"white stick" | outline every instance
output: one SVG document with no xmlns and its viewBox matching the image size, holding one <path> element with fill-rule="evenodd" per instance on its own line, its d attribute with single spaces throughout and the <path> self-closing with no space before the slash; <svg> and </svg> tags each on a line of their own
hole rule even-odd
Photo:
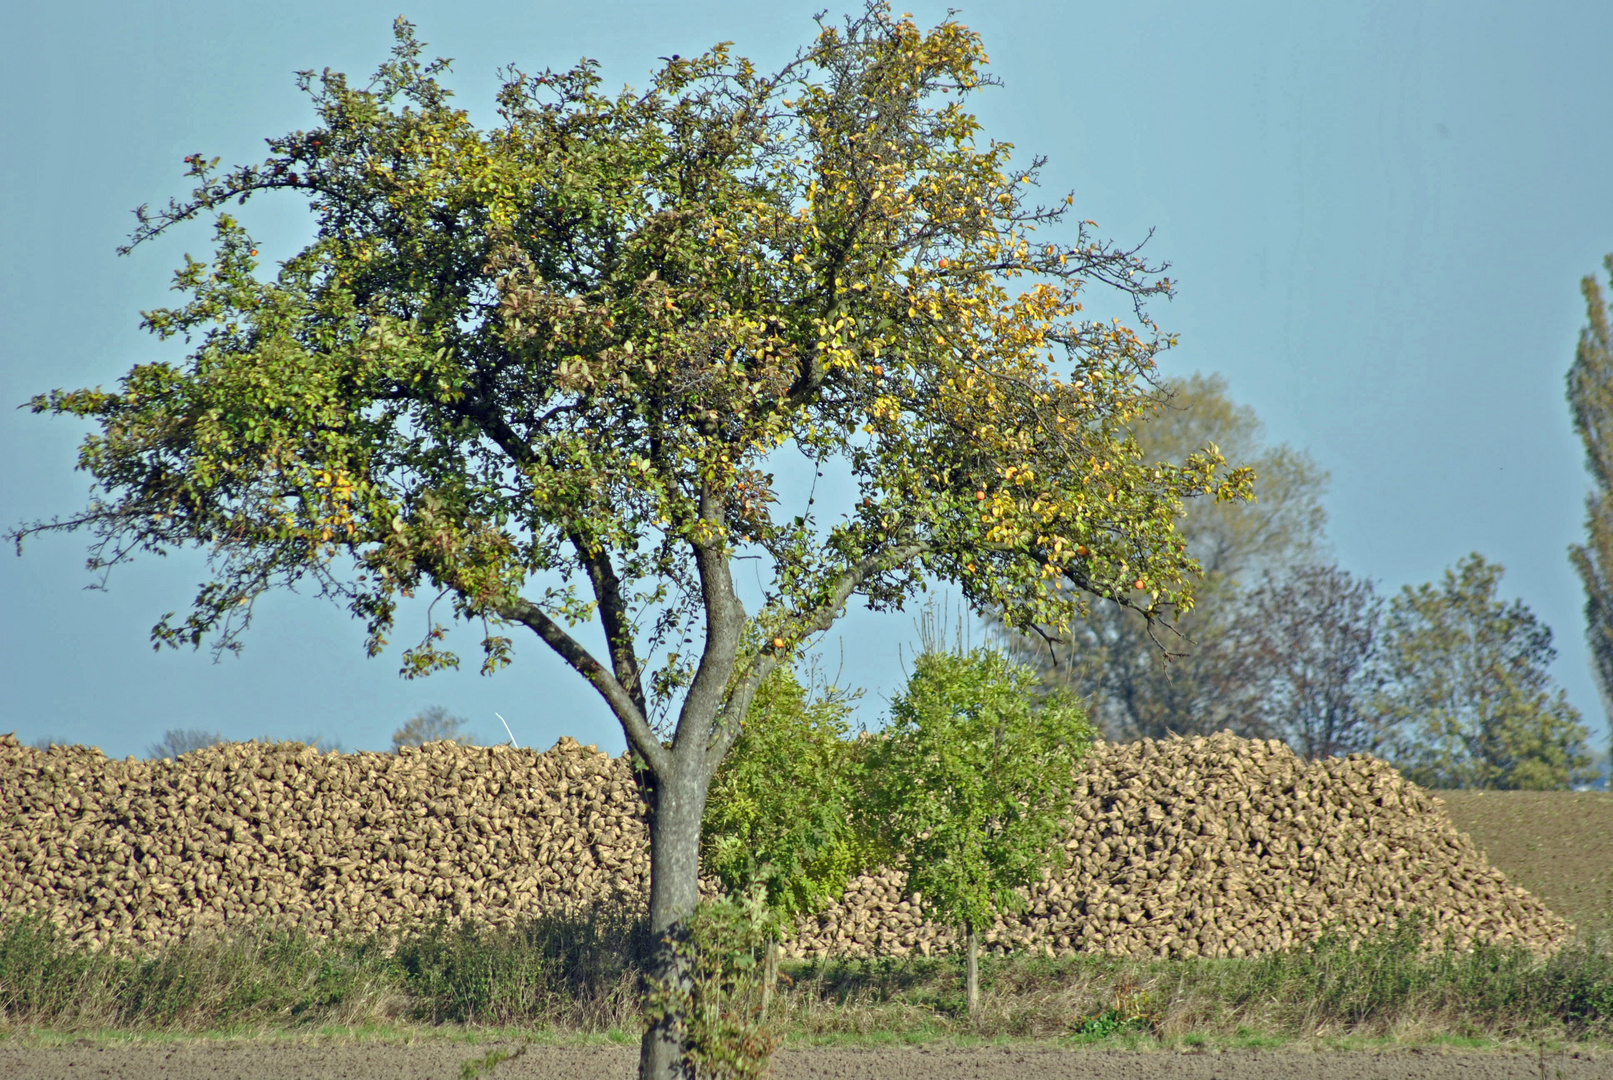
<svg viewBox="0 0 1613 1080">
<path fill-rule="evenodd" d="M 500 713 L 495 712 L 495 716 L 499 718 L 506 728 L 507 734 L 509 735 L 511 744 L 513 748 L 520 749 L 514 738 L 513 733 L 510 729 L 507 722 Z"/>
</svg>

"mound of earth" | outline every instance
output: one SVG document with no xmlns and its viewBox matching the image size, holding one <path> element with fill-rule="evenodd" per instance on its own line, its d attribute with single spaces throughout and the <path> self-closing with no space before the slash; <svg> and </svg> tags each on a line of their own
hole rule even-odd
<svg viewBox="0 0 1613 1080">
<path fill-rule="evenodd" d="M 36 751 L 5 735 L 0 738 L 0 908 L 44 914 L 76 942 L 148 949 L 195 930 L 261 921 L 300 926 L 318 933 L 400 927 L 444 916 L 492 922 L 613 905 L 642 908 L 647 884 L 647 832 L 628 763 L 564 738 L 549 752 L 436 744 L 400 753 L 321 753 L 299 744 L 224 744 L 171 760 L 111 760 L 82 746 Z M 1290 947 L 1332 929 L 1357 938 L 1416 910 L 1460 945 L 1483 941 L 1552 949 L 1568 928 L 1527 892 L 1510 884 L 1445 817 L 1440 802 L 1370 757 L 1305 763 L 1282 745 L 1223 736 L 1095 746 L 1072 815 L 1067 864 L 1029 891 L 1027 908 L 984 933 L 996 948 L 1183 956 L 1248 954 Z M 928 953 L 953 947 L 953 934 L 922 919 L 897 870 L 857 878 L 841 901 L 801 927 L 786 948 L 796 956 Z"/>
</svg>

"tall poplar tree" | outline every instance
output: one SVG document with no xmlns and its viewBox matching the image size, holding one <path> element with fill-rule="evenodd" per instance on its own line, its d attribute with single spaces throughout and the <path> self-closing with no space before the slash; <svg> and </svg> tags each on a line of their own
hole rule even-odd
<svg viewBox="0 0 1613 1080">
<path fill-rule="evenodd" d="M 1567 394 L 1575 429 L 1586 447 L 1586 464 L 1594 486 L 1586 499 L 1586 543 L 1570 546 L 1570 559 L 1583 584 L 1586 595 L 1585 613 L 1588 642 L 1606 713 L 1613 728 L 1613 320 L 1595 276 L 1587 275 L 1580 284 L 1587 305 L 1588 323 L 1581 331 L 1574 362 L 1567 375 Z M 1613 254 L 1604 263 L 1613 282 Z"/>
</svg>

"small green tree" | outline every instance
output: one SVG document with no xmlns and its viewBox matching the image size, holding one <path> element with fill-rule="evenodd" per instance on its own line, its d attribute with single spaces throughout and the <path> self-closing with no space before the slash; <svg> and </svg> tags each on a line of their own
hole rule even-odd
<svg viewBox="0 0 1613 1080">
<path fill-rule="evenodd" d="M 1548 665 L 1555 656 L 1551 632 L 1522 601 L 1503 602 L 1495 596 L 1504 568 L 1473 552 L 1445 573 L 1442 583 L 1405 588 L 1391 602 L 1383 639 L 1387 682 L 1382 699 L 1382 713 L 1393 728 L 1389 756 L 1409 778 L 1425 786 L 1455 788 L 1555 789 L 1591 779 L 1590 760 L 1578 714 L 1549 673 Z"/>
<path fill-rule="evenodd" d="M 440 705 L 433 705 L 418 713 L 394 732 L 391 739 L 394 752 L 406 747 L 418 747 L 428 742 L 441 741 L 450 741 L 466 745 L 473 745 L 473 738 L 465 726 L 469 723 L 465 718 L 452 715 L 446 708 Z"/>
<path fill-rule="evenodd" d="M 906 865 L 907 884 L 931 918 L 960 927 L 965 940 L 967 997 L 970 1016 L 979 1014 L 978 931 L 999 911 L 1021 909 L 1026 899 L 1016 890 L 1030 885 L 1065 852 L 1058 840 L 1073 800 L 1077 766 L 1094 737 L 1082 710 L 1061 692 L 1035 701 L 1036 675 L 1031 668 L 1010 663 L 1002 653 L 984 648 L 953 654 L 928 648 L 916 658 L 907 686 L 892 703 L 890 723 L 870 754 L 871 785 L 883 839 Z"/>
<path fill-rule="evenodd" d="M 776 984 L 779 936 L 800 916 L 815 912 L 842 893 L 850 877 L 869 865 L 868 846 L 856 825 L 860 790 L 853 746 L 848 740 L 851 696 L 832 687 L 810 695 L 790 666 L 780 665 L 762 680 L 752 701 L 742 733 L 712 781 L 703 822 L 701 859 L 703 872 L 717 879 L 728 896 L 738 898 L 759 893 L 769 920 L 762 988 L 764 1011 Z"/>
</svg>

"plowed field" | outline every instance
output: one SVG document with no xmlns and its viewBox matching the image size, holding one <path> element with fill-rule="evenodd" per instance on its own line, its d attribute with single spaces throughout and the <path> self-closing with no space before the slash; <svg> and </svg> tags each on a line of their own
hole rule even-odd
<svg viewBox="0 0 1613 1080">
<path fill-rule="evenodd" d="M 1553 912 L 1584 929 L 1613 930 L 1613 792 L 1438 791 L 1457 830 L 1467 833 L 1509 880 L 1539 897 Z"/>
<path fill-rule="evenodd" d="M 1406 1050 L 1379 1052 L 1230 1051 L 1226 1052 L 1139 1052 L 990 1047 L 986 1048 L 812 1049 L 782 1051 L 774 1061 L 774 1080 L 1484 1080 L 1517 1080 L 1547 1077 L 1557 1080 L 1604 1080 L 1613 1075 L 1613 1058 L 1593 1051 L 1485 1053 Z M 0 1048 L 0 1079 L 75 1080 L 88 1077 L 134 1080 L 452 1080 L 470 1054 L 464 1045 L 429 1043 L 409 1045 L 365 1044 L 330 1045 L 229 1043 L 122 1047 Z M 632 1080 L 637 1055 L 623 1047 L 533 1049 L 521 1058 L 501 1063 L 492 1075 L 497 1080 Z"/>
</svg>

